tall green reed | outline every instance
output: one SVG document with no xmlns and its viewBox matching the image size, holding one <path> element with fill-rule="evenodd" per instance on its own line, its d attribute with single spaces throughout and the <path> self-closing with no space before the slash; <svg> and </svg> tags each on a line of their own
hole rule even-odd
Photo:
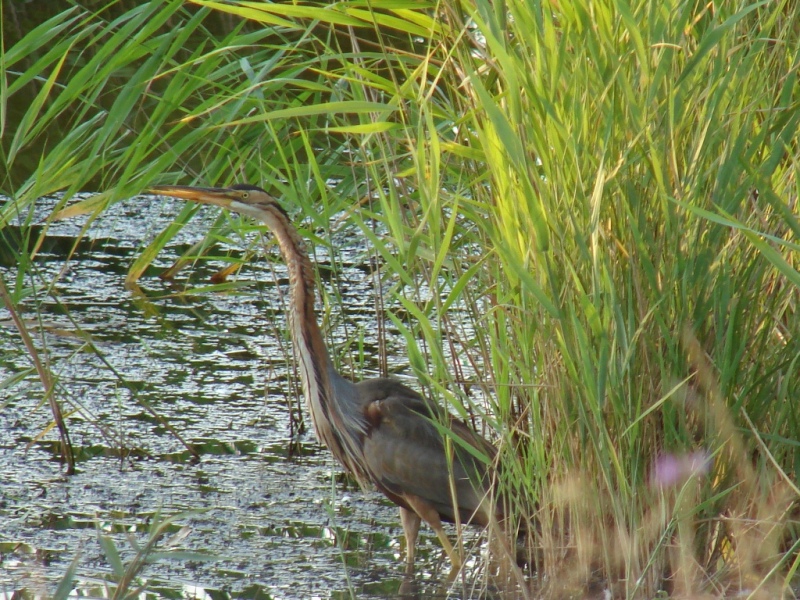
<svg viewBox="0 0 800 600">
<path fill-rule="evenodd" d="M 586 578 L 596 568 L 621 575 L 629 594 L 641 593 L 642 578 L 659 579 L 666 560 L 681 590 L 695 594 L 703 576 L 730 569 L 738 578 L 776 559 L 777 546 L 735 567 L 718 558 L 729 548 L 728 557 L 748 553 L 748 538 L 734 540 L 742 519 L 782 496 L 773 516 L 785 518 L 790 501 L 782 480 L 794 479 L 797 431 L 793 421 L 773 418 L 786 412 L 786 389 L 797 387 L 796 303 L 798 274 L 794 266 L 797 191 L 794 170 L 797 121 L 797 33 L 785 2 L 700 7 L 692 3 L 593 3 L 590 10 L 568 2 L 537 11 L 522 3 L 492 4 L 480 1 L 466 11 L 484 39 L 460 53 L 474 99 L 472 123 L 491 184 L 479 189 L 493 219 L 481 221 L 507 277 L 497 279 L 498 302 L 525 316 L 501 323 L 510 339 L 506 380 L 530 414 L 544 417 L 521 423 L 525 433 L 546 446 L 557 444 L 540 471 L 548 476 L 533 484 L 535 494 L 553 509 L 562 503 L 584 527 L 587 538 L 573 537 Z M 715 467 L 699 495 L 694 515 L 701 523 L 691 544 L 699 573 L 683 580 L 674 573 L 680 567 L 638 529 L 649 517 L 646 488 L 657 454 L 686 452 L 699 446 L 715 457 Z M 737 426 L 722 427 L 718 413 L 724 410 Z M 674 532 L 677 518 L 667 516 L 663 526 Z M 640 546 L 639 554 L 627 552 L 633 542 Z M 612 550 L 621 538 L 626 550 Z M 753 497 L 739 495 L 743 485 Z"/>
</svg>

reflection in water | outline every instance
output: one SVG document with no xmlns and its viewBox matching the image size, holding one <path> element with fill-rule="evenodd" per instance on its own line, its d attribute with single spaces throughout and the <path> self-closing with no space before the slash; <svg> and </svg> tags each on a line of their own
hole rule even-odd
<svg viewBox="0 0 800 600">
<path fill-rule="evenodd" d="M 53 587 L 77 555 L 81 595 L 104 595 L 102 581 L 113 573 L 97 532 L 112 538 L 124 564 L 136 554 L 127 536 L 143 543 L 153 516 L 189 512 L 174 528 L 189 527 L 189 535 L 173 547 L 193 553 L 190 558 L 149 564 L 142 573 L 159 595 L 204 598 L 394 597 L 437 597 L 441 551 L 429 530 L 420 541 L 417 580 L 404 580 L 396 509 L 378 494 L 364 494 L 342 478 L 329 453 L 318 447 L 310 434 L 303 435 L 290 459 L 291 430 L 287 394 L 294 382 L 281 302 L 287 287 L 282 266 L 258 259 L 241 270 L 238 282 L 247 285 L 233 293 L 181 295 L 179 285 L 164 283 L 148 272 L 138 296 L 123 287 L 124 273 L 142 243 L 162 229 L 176 212 L 175 202 L 153 202 L 120 204 L 94 223 L 76 246 L 82 222 L 53 223 L 35 264 L 24 274 L 23 284 L 32 291 L 19 306 L 59 382 L 58 395 L 75 408 L 67 418 L 78 461 L 78 475 L 62 477 L 53 431 L 34 441 L 48 427 L 49 415 L 40 405 L 41 389 L 14 329 L 0 326 L 0 432 L 1 487 L 0 594 L 25 589 L 28 596 Z M 377 354 L 376 326 L 366 248 L 352 246 L 353 235 L 343 235 L 336 276 L 330 278 L 348 311 L 333 323 L 334 346 L 353 339 L 365 352 L 351 361 L 375 376 L 376 366 L 360 359 Z M 145 402 L 167 419 L 203 456 L 198 464 L 188 461 L 188 452 L 142 406 Z M 189 245 L 204 236 L 212 217 L 209 213 L 183 230 L 175 243 Z M 202 264 L 188 275 L 193 285 L 204 286 L 214 270 Z M 18 281 L 18 265 L 2 262 L 0 268 L 7 282 Z M 316 248 L 317 261 L 332 263 L 324 248 Z M 158 266 L 167 268 L 172 257 L 164 251 Z"/>
</svg>

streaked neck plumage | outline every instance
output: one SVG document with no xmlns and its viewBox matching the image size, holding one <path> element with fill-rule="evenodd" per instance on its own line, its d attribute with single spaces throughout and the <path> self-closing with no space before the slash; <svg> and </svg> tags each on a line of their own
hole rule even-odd
<svg viewBox="0 0 800 600">
<path fill-rule="evenodd" d="M 361 467 L 361 444 L 356 442 L 366 434 L 366 426 L 356 386 L 345 379 L 335 370 L 315 316 L 315 277 L 311 262 L 305 250 L 304 243 L 284 212 L 276 206 L 269 206 L 258 212 L 259 216 L 272 231 L 277 240 L 289 272 L 291 291 L 290 319 L 292 336 L 305 397 L 317 437 L 334 455 L 345 468 L 353 474 L 363 487 L 370 480 Z"/>
</svg>

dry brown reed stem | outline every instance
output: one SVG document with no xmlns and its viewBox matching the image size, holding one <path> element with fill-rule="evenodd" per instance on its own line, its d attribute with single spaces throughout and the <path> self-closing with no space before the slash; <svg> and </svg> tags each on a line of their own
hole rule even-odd
<svg viewBox="0 0 800 600">
<path fill-rule="evenodd" d="M 67 474 L 72 475 L 75 471 L 74 455 L 66 424 L 60 407 L 56 399 L 54 383 L 49 370 L 45 367 L 21 317 L 15 309 L 13 302 L 4 281 L 0 274 L 0 297 L 3 301 L 36 369 L 52 413 L 54 421 L 59 431 L 61 446 L 61 458 L 67 465 Z"/>
<path fill-rule="evenodd" d="M 749 598 L 781 598 L 785 586 L 778 576 L 775 566 L 780 563 L 780 547 L 785 531 L 789 514 L 798 499 L 798 490 L 781 468 L 777 469 L 778 479 L 765 471 L 757 471 L 753 463 L 759 459 L 758 452 L 768 461 L 777 466 L 742 407 L 741 412 L 757 442 L 757 448 L 749 449 L 735 423 L 727 403 L 720 393 L 714 369 L 693 332 L 687 328 L 684 332 L 683 339 L 689 363 L 696 375 L 696 387 L 687 402 L 687 408 L 693 408 L 706 424 L 709 450 L 715 458 L 715 465 L 711 475 L 713 483 L 719 484 L 720 489 L 731 490 L 720 517 L 714 547 L 710 549 L 696 583 L 709 572 L 724 570 L 728 572 L 727 583 L 741 592 L 749 592 Z"/>
</svg>

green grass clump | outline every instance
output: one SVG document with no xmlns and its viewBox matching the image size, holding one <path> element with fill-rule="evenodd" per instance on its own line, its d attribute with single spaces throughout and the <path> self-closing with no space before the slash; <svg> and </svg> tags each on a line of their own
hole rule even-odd
<svg viewBox="0 0 800 600">
<path fill-rule="evenodd" d="M 2 107 L 13 94 L 32 93 L 28 112 L 13 124 L 3 115 L 1 190 L 13 199 L 0 210 L 0 227 L 46 192 L 65 191 L 63 206 L 80 188 L 102 191 L 68 212 L 97 211 L 154 183 L 259 183 L 307 218 L 310 230 L 342 217 L 358 224 L 384 262 L 383 295 L 396 326 L 405 336 L 411 364 L 427 391 L 463 414 L 476 413 L 501 446 L 505 481 L 530 524 L 530 557 L 552 593 L 611 585 L 619 597 L 651 597 L 662 589 L 682 596 L 721 596 L 741 589 L 769 599 L 789 592 L 797 566 L 796 511 L 800 427 L 794 402 L 800 389 L 798 322 L 798 67 L 800 56 L 800 12 L 794 2 L 500 1 L 386 2 L 377 0 L 326 5 L 148 2 L 112 20 L 76 7 L 51 19 L 47 46 L 34 31 L 3 54 Z M 156 239 L 131 272 L 133 279 L 195 210 L 189 206 L 171 229 Z M 685 466 L 688 480 L 659 480 L 659 459 Z M 69 122 L 57 139 L 46 135 L 49 124 Z M 205 23 L 223 13 L 232 17 L 212 32 Z M 32 149 L 42 147 L 38 161 L 22 164 Z"/>
</svg>

